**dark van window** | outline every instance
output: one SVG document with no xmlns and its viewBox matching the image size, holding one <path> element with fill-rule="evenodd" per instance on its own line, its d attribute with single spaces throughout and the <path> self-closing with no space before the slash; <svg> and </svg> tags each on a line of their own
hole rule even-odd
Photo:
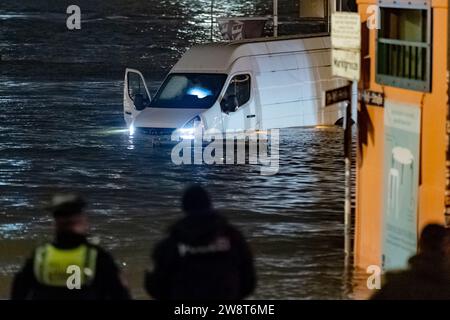
<svg viewBox="0 0 450 320">
<path fill-rule="evenodd" d="M 251 79 L 250 75 L 246 74 L 236 75 L 231 81 L 221 102 L 222 111 L 227 113 L 236 111 L 240 107 L 247 103 L 250 99 L 251 93 Z"/>
<path fill-rule="evenodd" d="M 140 75 L 134 72 L 129 72 L 128 75 L 128 93 L 130 98 L 131 98 L 134 102 L 137 95 L 141 96 L 146 102 L 150 101 L 150 98 L 149 98 L 145 88 L 145 85 Z"/>
<path fill-rule="evenodd" d="M 223 87 L 227 77 L 225 74 L 171 74 L 165 81 L 152 102 L 152 107 L 161 108 L 189 108 L 208 109 L 215 103 Z"/>
</svg>

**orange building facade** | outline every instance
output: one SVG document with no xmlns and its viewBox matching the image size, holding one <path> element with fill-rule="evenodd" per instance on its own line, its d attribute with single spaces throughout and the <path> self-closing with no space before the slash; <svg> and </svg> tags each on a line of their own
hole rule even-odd
<svg viewBox="0 0 450 320">
<path fill-rule="evenodd" d="M 416 208 L 415 235 L 412 229 L 408 236 L 417 236 L 425 225 L 432 222 L 445 223 L 446 219 L 447 161 L 447 145 L 448 89 L 447 73 L 448 57 L 448 0 L 416 1 L 396 1 L 358 0 L 358 10 L 361 17 L 363 31 L 362 60 L 362 79 L 359 84 L 360 92 L 368 91 L 384 94 L 384 105 L 375 105 L 369 100 L 360 103 L 358 110 L 358 141 L 356 185 L 356 199 L 354 257 L 355 265 L 362 268 L 372 265 L 382 265 L 384 261 L 384 246 L 387 237 L 386 224 L 386 206 L 387 198 L 385 189 L 395 184 L 402 183 L 395 180 L 391 181 L 386 166 L 386 142 L 387 130 L 385 117 L 387 104 L 400 104 L 420 112 L 419 153 L 417 183 L 412 182 L 413 188 L 417 187 L 417 196 L 414 200 Z M 397 244 L 387 243 L 393 246 Z"/>
</svg>

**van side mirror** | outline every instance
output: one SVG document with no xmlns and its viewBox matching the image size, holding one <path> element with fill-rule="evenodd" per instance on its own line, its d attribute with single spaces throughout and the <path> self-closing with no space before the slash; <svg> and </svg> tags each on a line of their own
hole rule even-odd
<svg viewBox="0 0 450 320">
<path fill-rule="evenodd" d="M 231 95 L 222 101 L 222 108 L 225 113 L 235 112 L 239 105 L 238 104 L 237 98 L 236 95 Z"/>
<path fill-rule="evenodd" d="M 136 109 L 136 110 L 141 111 L 145 109 L 146 107 L 144 96 L 141 94 L 135 94 L 134 99 L 134 105 Z"/>
</svg>

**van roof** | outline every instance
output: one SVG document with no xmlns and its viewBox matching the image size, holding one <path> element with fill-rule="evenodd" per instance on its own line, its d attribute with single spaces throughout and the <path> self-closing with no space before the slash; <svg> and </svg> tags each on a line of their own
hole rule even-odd
<svg viewBox="0 0 450 320">
<path fill-rule="evenodd" d="M 330 48 L 330 38 L 328 34 L 316 34 L 309 35 L 263 38 L 226 42 L 211 43 L 194 46 L 185 53 L 172 69 L 170 73 L 228 73 L 233 63 L 239 58 L 247 56 L 275 54 L 313 50 Z"/>
</svg>

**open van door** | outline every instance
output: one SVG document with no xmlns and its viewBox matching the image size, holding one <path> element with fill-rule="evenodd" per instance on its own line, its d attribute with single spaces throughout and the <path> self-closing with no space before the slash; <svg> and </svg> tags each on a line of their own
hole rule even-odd
<svg viewBox="0 0 450 320">
<path fill-rule="evenodd" d="M 142 73 L 137 70 L 127 68 L 125 73 L 124 88 L 124 100 L 123 104 L 124 110 L 124 119 L 129 127 L 133 121 L 138 114 L 143 110 L 150 105 L 151 98 Z"/>
</svg>

